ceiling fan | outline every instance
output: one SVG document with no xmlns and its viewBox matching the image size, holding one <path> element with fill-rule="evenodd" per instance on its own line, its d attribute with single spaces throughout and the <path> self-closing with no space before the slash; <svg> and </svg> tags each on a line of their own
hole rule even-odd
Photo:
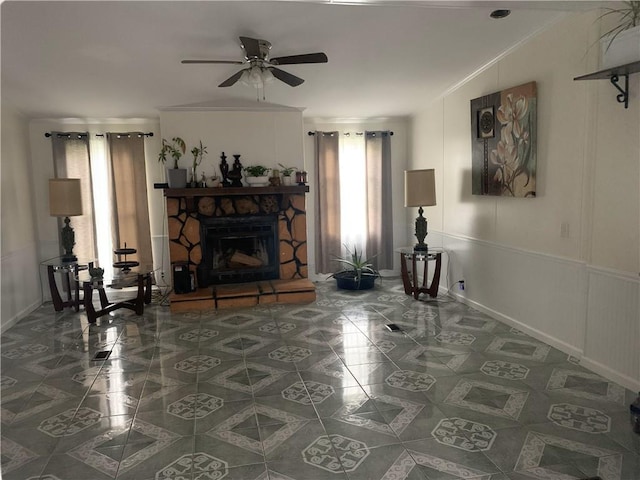
<svg viewBox="0 0 640 480">
<path fill-rule="evenodd" d="M 219 85 L 219 87 L 230 87 L 240 80 L 253 85 L 259 87 L 274 77 L 293 87 L 300 85 L 305 80 L 276 67 L 282 65 L 325 63 L 329 62 L 326 54 L 322 52 L 270 58 L 269 54 L 271 47 L 271 43 L 265 40 L 240 36 L 241 47 L 244 51 L 244 61 L 214 60 L 182 60 L 181 64 L 228 64 L 247 65 L 247 67 L 236 73 Z"/>
</svg>

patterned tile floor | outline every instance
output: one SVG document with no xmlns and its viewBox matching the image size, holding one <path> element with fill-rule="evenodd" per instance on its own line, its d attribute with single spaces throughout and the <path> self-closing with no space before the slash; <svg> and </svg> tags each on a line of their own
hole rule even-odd
<svg viewBox="0 0 640 480">
<path fill-rule="evenodd" d="M 450 299 L 418 301 L 404 295 L 398 279 L 389 279 L 369 293 L 337 292 L 332 283 L 318 284 L 318 301 L 306 306 L 274 306 L 189 314 L 171 314 L 166 306 L 150 305 L 142 318 L 124 310 L 89 325 L 84 314 L 66 311 L 56 315 L 48 303 L 1 336 L 1 466 L 3 479 L 82 480 L 211 480 L 215 479 L 262 480 L 452 480 L 567 480 L 598 476 L 605 480 L 640 480 L 640 437 L 631 431 L 627 407 L 635 395 L 587 370 L 567 355 L 518 331 Z M 392 333 L 384 328 L 390 321 L 401 326 L 404 332 Z M 96 352 L 111 351 L 107 360 L 93 360 Z"/>
</svg>

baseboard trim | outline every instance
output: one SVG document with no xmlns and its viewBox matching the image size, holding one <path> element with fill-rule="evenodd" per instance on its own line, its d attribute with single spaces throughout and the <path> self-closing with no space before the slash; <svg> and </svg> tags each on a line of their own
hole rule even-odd
<svg viewBox="0 0 640 480">
<path fill-rule="evenodd" d="M 448 294 L 463 303 L 476 309 L 489 316 L 515 328 L 547 344 L 572 356 L 579 358 L 583 357 L 583 351 L 571 345 L 561 341 L 555 338 L 529 326 L 515 319 L 467 298 L 454 292 L 449 291 Z"/>
<path fill-rule="evenodd" d="M 583 366 L 602 376 L 619 384 L 626 388 L 636 392 L 640 391 L 640 381 L 631 377 L 621 374 L 615 370 L 611 369 L 599 362 L 594 361 L 586 357 L 582 357 L 580 363 Z"/>
<path fill-rule="evenodd" d="M 21 320 L 41 306 L 43 304 L 39 301 L 35 301 L 8 320 L 3 321 L 0 327 L 0 334 L 3 334 L 9 329 L 15 325 Z"/>
</svg>

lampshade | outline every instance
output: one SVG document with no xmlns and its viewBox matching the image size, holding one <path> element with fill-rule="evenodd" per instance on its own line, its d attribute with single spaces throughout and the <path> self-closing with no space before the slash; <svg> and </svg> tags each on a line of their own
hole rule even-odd
<svg viewBox="0 0 640 480">
<path fill-rule="evenodd" d="M 81 183 L 80 179 L 49 179 L 49 197 L 50 215 L 54 216 L 63 217 L 78 216 L 83 215 L 81 189 Z"/>
<path fill-rule="evenodd" d="M 405 207 L 426 206 L 432 206 L 436 205 L 435 179 L 435 169 L 424 169 L 418 170 L 405 171 Z"/>
</svg>

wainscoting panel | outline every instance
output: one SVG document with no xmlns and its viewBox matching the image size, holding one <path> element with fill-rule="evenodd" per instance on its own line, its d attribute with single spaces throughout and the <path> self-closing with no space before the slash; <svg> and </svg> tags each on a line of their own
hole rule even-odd
<svg viewBox="0 0 640 480">
<path fill-rule="evenodd" d="M 476 240 L 450 236 L 442 236 L 443 245 L 449 256 L 449 277 L 453 283 L 460 279 L 465 279 L 465 291 L 453 291 L 464 298 L 483 306 L 528 333 L 536 336 L 574 355 L 581 354 L 584 332 L 584 303 L 579 300 L 584 297 L 584 267 L 581 263 L 547 255 L 543 255 Z"/>
<path fill-rule="evenodd" d="M 587 272 L 589 283 L 584 356 L 595 367 L 610 370 L 612 374 L 622 376 L 617 381 L 627 385 L 635 383 L 634 391 L 640 389 L 640 279 L 628 277 L 609 271 L 589 267 Z"/>
<path fill-rule="evenodd" d="M 460 300 L 537 338 L 569 354 L 580 358 L 584 366 L 631 389 L 640 390 L 640 281 L 628 274 L 587 266 L 582 262 L 513 248 L 478 240 L 435 232 L 429 232 L 429 246 L 442 246 L 445 251 L 446 268 L 441 280 L 441 289 L 448 290 Z M 465 291 L 459 290 L 457 284 L 460 279 L 465 280 Z"/>
</svg>

